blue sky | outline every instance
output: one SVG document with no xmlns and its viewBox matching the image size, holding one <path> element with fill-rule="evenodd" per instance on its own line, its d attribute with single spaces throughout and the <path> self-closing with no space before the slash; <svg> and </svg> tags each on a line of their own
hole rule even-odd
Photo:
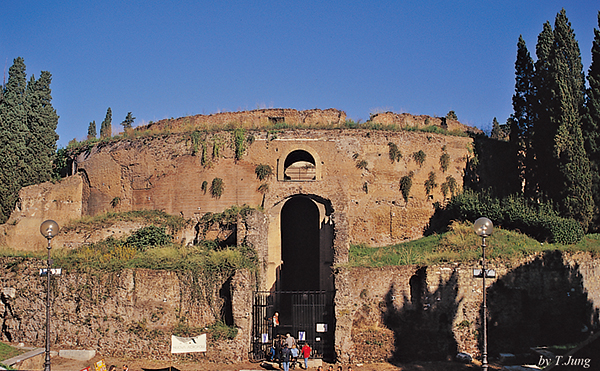
<svg viewBox="0 0 600 371">
<path fill-rule="evenodd" d="M 514 66 L 518 37 L 522 33 L 533 56 L 537 37 L 547 19 L 553 24 L 556 15 L 564 6 L 580 45 L 585 72 L 589 68 L 591 48 L 600 2 L 586 0 L 564 1 L 488 1 L 484 0 L 426 1 L 311 1 L 149 1 L 53 1 L 9 0 L 3 4 L 0 25 L 0 59 L 7 71 L 15 57 L 25 58 L 28 76 L 46 70 L 52 73 L 53 104 L 59 115 L 59 146 L 65 146 L 72 138 L 85 139 L 89 122 L 95 119 L 98 128 L 109 106 L 113 112 L 113 128 L 117 130 L 129 110 L 137 118 L 134 126 L 171 117 L 262 108 L 326 109 L 333 108 L 344 110 L 350 119 L 366 121 L 372 112 L 389 111 L 442 116 L 453 109 L 462 122 L 485 129 L 489 128 L 494 117 L 503 123 L 512 111 L 511 99 L 514 88 Z"/>
</svg>

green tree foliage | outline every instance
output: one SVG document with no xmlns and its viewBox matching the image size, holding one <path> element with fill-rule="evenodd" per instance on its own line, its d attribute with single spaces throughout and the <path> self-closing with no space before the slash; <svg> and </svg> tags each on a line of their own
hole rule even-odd
<svg viewBox="0 0 600 371">
<path fill-rule="evenodd" d="M 582 123 L 582 127 L 585 149 L 590 160 L 590 164 L 592 179 L 592 193 L 595 205 L 595 210 L 594 214 L 596 229 L 598 228 L 600 201 L 600 10 L 598 13 L 598 29 L 594 29 L 594 38 L 591 52 L 592 58 L 587 77 L 589 86 L 586 93 L 585 112 Z"/>
<path fill-rule="evenodd" d="M 166 245 L 172 242 L 172 236 L 168 235 L 165 227 L 158 227 L 153 225 L 139 229 L 134 232 L 126 239 L 125 244 L 135 248 L 140 251 L 145 251 L 148 247 L 161 246 Z"/>
<path fill-rule="evenodd" d="M 536 49 L 537 59 L 533 81 L 535 95 L 530 104 L 532 117 L 531 152 L 527 157 L 535 159 L 535 163 L 529 165 L 532 169 L 527 180 L 529 190 L 536 190 L 535 198 L 546 197 L 557 202 L 563 216 L 577 220 L 586 229 L 591 221 L 593 210 L 593 201 L 591 197 L 591 177 L 589 160 L 586 154 L 581 126 L 585 92 L 583 69 L 579 47 L 564 8 L 556 16 L 554 30 L 547 21 L 539 35 Z M 527 116 L 531 113 L 521 105 L 527 105 L 527 85 L 529 62 L 523 44 L 520 39 L 520 46 L 517 76 L 517 88 L 515 113 L 512 118 L 513 126 L 517 129 L 529 123 Z"/>
<path fill-rule="evenodd" d="M 41 71 L 40 78 L 36 80 L 33 75 L 27 83 L 26 76 L 26 69 L 23 57 L 15 59 L 9 70 L 8 82 L 2 89 L 0 96 L 0 223 L 6 221 L 13 209 L 21 187 L 50 180 L 53 172 L 52 163 L 55 156 L 57 139 L 56 128 L 58 121 L 58 117 L 51 103 L 52 98 L 50 89 L 51 75 L 48 71 Z"/>
<path fill-rule="evenodd" d="M 512 98 L 513 109 L 514 111 L 509 120 L 509 142 L 511 143 L 512 153 L 517 171 L 517 177 L 514 181 L 522 185 L 525 181 L 525 193 L 528 195 L 535 195 L 531 172 L 533 171 L 533 150 L 531 150 L 531 136 L 533 129 L 534 112 L 533 111 L 535 95 L 534 86 L 535 71 L 534 70 L 534 63 L 528 50 L 524 39 L 520 35 L 517 47 L 517 59 L 515 63 L 515 92 Z"/>
<path fill-rule="evenodd" d="M 100 139 L 109 138 L 112 136 L 112 111 L 110 107 L 107 110 L 105 118 L 102 122 L 101 124 L 100 133 Z"/>
<path fill-rule="evenodd" d="M 508 141 L 510 133 L 509 128 L 507 124 L 500 124 L 497 120 L 494 116 L 492 124 L 492 128 L 490 137 L 497 140 Z"/>
<path fill-rule="evenodd" d="M 557 160 L 558 172 L 562 178 L 554 179 L 551 185 L 547 185 L 548 194 L 555 200 L 559 200 L 562 214 L 566 217 L 578 220 L 586 231 L 591 220 L 593 212 L 593 201 L 591 195 L 591 177 L 589 160 L 585 151 L 581 123 L 585 94 L 585 82 L 579 47 L 570 24 L 563 9 L 556 17 L 554 35 L 554 43 L 551 56 L 553 82 L 556 86 L 552 96 L 554 103 L 554 118 L 557 127 L 554 139 L 554 156 Z"/>
<path fill-rule="evenodd" d="M 125 119 L 124 120 L 121 124 L 123 127 L 125 131 L 132 129 L 132 125 L 134 121 L 136 118 L 132 116 L 132 112 L 128 112 Z"/>
<path fill-rule="evenodd" d="M 538 59 L 535 64 L 534 86 L 535 92 L 535 97 L 532 104 L 533 116 L 531 141 L 533 156 L 536 160 L 534 164 L 530 164 L 535 168 L 531 171 L 532 178 L 527 181 L 531 183 L 530 188 L 535 190 L 537 193 L 530 196 L 534 197 L 538 197 L 539 188 L 537 184 L 546 184 L 553 179 L 556 179 L 557 175 L 549 165 L 553 162 L 553 141 L 556 130 L 554 123 L 550 121 L 551 111 L 551 93 L 552 89 L 550 71 L 550 53 L 553 43 L 554 36 L 550 22 L 545 22 L 542 31 L 538 36 L 536 47 L 536 55 Z"/>
<path fill-rule="evenodd" d="M 458 120 L 456 113 L 452 110 L 448 112 L 445 117 L 448 120 Z"/>
<path fill-rule="evenodd" d="M 27 167 L 26 180 L 23 185 L 35 184 L 50 180 L 52 175 L 52 162 L 55 156 L 56 149 L 56 143 L 58 139 L 56 132 L 58 121 L 58 116 L 51 103 L 52 99 L 50 85 L 52 79 L 50 73 L 46 71 L 42 71 L 39 79 L 36 81 L 32 75 L 28 85 L 26 99 L 28 139 L 26 144 L 28 152 L 27 158 L 29 163 Z"/>
<path fill-rule="evenodd" d="M 88 130 L 87 139 L 90 140 L 96 139 L 97 135 L 97 132 L 95 120 L 91 122 L 90 121 L 88 128 Z"/>
</svg>

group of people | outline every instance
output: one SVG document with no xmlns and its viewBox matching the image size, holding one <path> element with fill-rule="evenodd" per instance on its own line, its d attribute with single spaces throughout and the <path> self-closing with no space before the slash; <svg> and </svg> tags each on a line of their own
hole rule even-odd
<svg viewBox="0 0 600 371">
<path fill-rule="evenodd" d="M 304 343 L 301 349 L 298 349 L 298 345 L 295 338 L 291 334 L 287 333 L 285 337 L 279 334 L 276 336 L 271 345 L 269 357 L 270 361 L 280 363 L 281 367 L 284 371 L 288 371 L 290 367 L 294 368 L 300 356 L 304 359 L 304 369 L 308 369 L 308 360 L 312 350 L 310 346 L 307 342 Z"/>
</svg>

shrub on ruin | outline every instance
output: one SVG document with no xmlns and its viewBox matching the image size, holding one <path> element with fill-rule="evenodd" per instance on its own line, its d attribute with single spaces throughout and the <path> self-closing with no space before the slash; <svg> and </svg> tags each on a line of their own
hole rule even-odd
<svg viewBox="0 0 600 371">
<path fill-rule="evenodd" d="M 450 157 L 448 153 L 447 152 L 443 152 L 439 160 L 440 166 L 443 172 L 446 172 L 449 166 L 450 162 Z"/>
<path fill-rule="evenodd" d="M 155 246 L 161 246 L 166 245 L 172 242 L 172 237 L 166 233 L 166 227 L 158 227 L 153 225 L 139 229 L 134 232 L 125 240 L 125 244 L 129 246 L 134 247 L 140 251 L 145 251 L 148 247 Z"/>
<path fill-rule="evenodd" d="M 265 181 L 263 180 L 267 179 L 273 175 L 273 170 L 271 166 L 267 164 L 258 164 L 255 169 L 255 173 L 257 177 L 260 181 Z"/>
<path fill-rule="evenodd" d="M 402 157 L 402 154 L 398 147 L 395 143 L 391 142 L 388 143 L 389 149 L 389 157 L 392 163 L 397 162 L 399 162 Z"/>
<path fill-rule="evenodd" d="M 406 203 L 408 200 L 408 198 L 410 194 L 410 190 L 412 186 L 412 178 L 414 174 L 415 173 L 411 171 L 408 175 L 404 176 L 400 179 L 400 190 L 405 201 Z"/>
<path fill-rule="evenodd" d="M 365 160 L 363 159 L 356 162 L 356 167 L 359 169 L 363 170 L 367 170 L 368 166 L 368 162 Z"/>
<path fill-rule="evenodd" d="M 424 183 L 424 185 L 427 195 L 430 195 L 433 189 L 437 187 L 438 185 L 436 182 L 436 177 L 435 172 L 431 171 L 428 176 L 428 178 Z"/>
<path fill-rule="evenodd" d="M 547 241 L 553 243 L 572 244 L 578 242 L 584 235 L 584 231 L 580 223 L 575 220 L 561 217 L 553 204 L 548 202 L 537 202 L 529 200 L 522 196 L 512 195 L 503 198 L 493 197 L 489 191 L 475 192 L 471 190 L 467 190 L 462 193 L 452 197 L 442 212 L 444 219 L 448 224 L 450 220 L 466 221 L 465 220 L 473 221 L 482 216 L 486 216 L 496 225 L 508 229 L 518 230 L 540 241 Z"/>
<path fill-rule="evenodd" d="M 224 181 L 220 178 L 214 178 L 212 181 L 211 185 L 209 190 L 212 197 L 215 198 L 220 198 L 222 195 L 224 191 Z"/>
<path fill-rule="evenodd" d="M 421 168 L 424 163 L 426 159 L 426 154 L 423 150 L 419 150 L 419 151 L 413 153 L 412 156 L 415 162 L 416 162 Z"/>
</svg>

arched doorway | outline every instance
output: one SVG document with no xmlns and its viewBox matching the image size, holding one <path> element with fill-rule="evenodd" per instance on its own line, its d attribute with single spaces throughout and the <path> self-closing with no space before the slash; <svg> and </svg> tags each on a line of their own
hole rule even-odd
<svg viewBox="0 0 600 371">
<path fill-rule="evenodd" d="M 281 282 L 281 289 L 285 291 L 294 291 L 298 290 L 309 291 L 320 289 L 320 236 L 319 209 L 309 197 L 296 196 L 287 201 L 281 211 L 281 250 L 282 264 L 280 276 Z"/>
<path fill-rule="evenodd" d="M 304 181 L 316 180 L 316 164 L 315 160 L 311 154 L 304 150 L 294 150 L 285 158 L 284 167 L 284 172 L 285 176 L 283 180 Z"/>
</svg>

